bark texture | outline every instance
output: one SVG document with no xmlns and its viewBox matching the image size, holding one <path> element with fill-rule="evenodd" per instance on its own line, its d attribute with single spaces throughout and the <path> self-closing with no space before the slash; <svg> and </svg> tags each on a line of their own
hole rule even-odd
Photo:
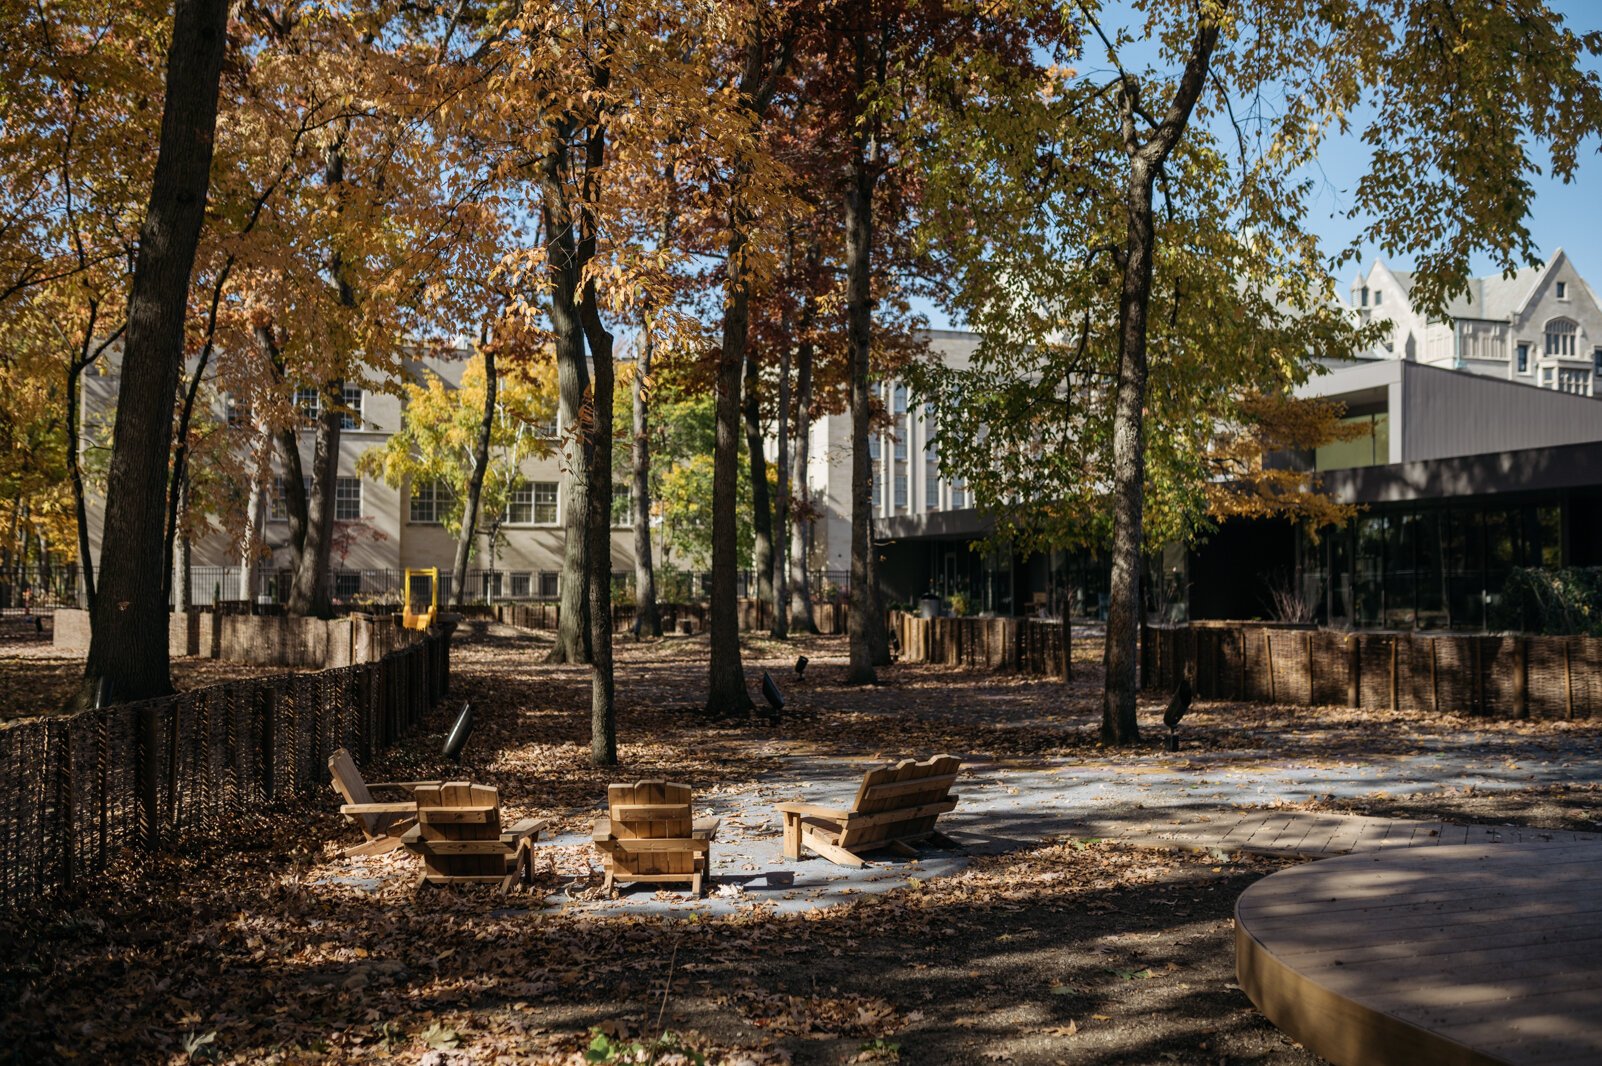
<svg viewBox="0 0 1602 1066">
<path fill-rule="evenodd" d="M 874 183 L 873 172 L 862 162 L 863 147 L 859 144 L 845 206 L 847 275 L 847 325 L 850 366 L 850 403 L 852 444 L 850 592 L 848 684 L 874 684 L 877 679 L 875 666 L 881 661 L 880 646 L 887 646 L 883 620 L 879 611 L 872 564 L 872 470 L 869 450 L 871 321 L 870 262 L 872 236 L 871 205 Z"/>
<path fill-rule="evenodd" d="M 776 426 L 777 449 L 776 454 L 777 491 L 774 521 L 774 543 L 771 638 L 787 639 L 789 630 L 788 561 L 790 514 L 790 484 L 789 451 L 791 350 L 787 342 L 781 350 L 779 369 Z"/>
<path fill-rule="evenodd" d="M 1218 25 L 1204 21 L 1198 30 L 1174 96 L 1156 130 L 1142 141 L 1136 123 L 1141 111 L 1138 82 L 1127 77 L 1120 89 L 1124 146 L 1129 162 L 1123 195 L 1128 227 L 1118 256 L 1121 272 L 1118 333 L 1119 357 L 1113 436 L 1113 536 L 1109 606 L 1104 651 L 1105 674 L 1101 739 L 1106 744 L 1130 744 L 1138 741 L 1137 680 L 1145 461 L 1144 407 L 1148 372 L 1147 329 L 1153 272 L 1155 237 L 1152 189 L 1159 171 L 1184 132 L 1206 79 L 1210 56 L 1218 38 Z"/>
<path fill-rule="evenodd" d="M 544 157 L 542 183 L 542 216 L 548 242 L 548 271 L 552 285 L 551 309 L 558 374 L 559 407 L 562 430 L 562 491 L 564 548 L 557 637 L 547 661 L 587 664 L 591 659 L 587 580 L 590 549 L 589 524 L 591 485 L 592 413 L 586 402 L 590 393 L 590 377 L 585 356 L 585 339 L 578 304 L 582 264 L 576 231 L 576 213 L 566 186 L 571 129 L 563 125 L 557 132 L 557 145 Z"/>
<path fill-rule="evenodd" d="M 330 564 L 333 544 L 335 497 L 342 418 L 343 380 L 333 380 L 325 383 L 320 392 L 318 412 L 314 428 L 311 491 L 308 498 L 302 493 L 305 504 L 303 531 L 295 555 L 294 572 L 286 610 L 291 614 L 328 618 L 333 614 Z M 298 447 L 289 448 L 298 461 Z M 295 495 L 292 489 L 286 495 L 292 501 Z M 298 436 L 292 431 L 286 431 L 290 439 Z M 290 480 L 286 475 L 286 489 Z"/>
<path fill-rule="evenodd" d="M 118 547 L 102 556 L 82 698 L 88 702 L 99 689 L 112 701 L 129 701 L 170 694 L 167 606 L 162 598 L 164 517 L 175 391 L 182 359 L 187 298 L 208 190 L 229 4 L 220 0 L 177 0 L 166 70 L 166 88 L 160 138 L 148 209 L 141 233 L 133 277 L 107 493 L 102 543 Z M 148 842 L 155 843 L 153 792 L 142 789 Z"/>
<path fill-rule="evenodd" d="M 796 632 L 817 633 L 808 566 L 811 523 L 810 495 L 808 487 L 811 418 L 813 345 L 804 333 L 797 352 L 796 412 L 791 479 L 792 491 L 799 505 L 791 529 L 790 627 Z M 807 308 L 812 306 L 809 295 Z"/>
</svg>

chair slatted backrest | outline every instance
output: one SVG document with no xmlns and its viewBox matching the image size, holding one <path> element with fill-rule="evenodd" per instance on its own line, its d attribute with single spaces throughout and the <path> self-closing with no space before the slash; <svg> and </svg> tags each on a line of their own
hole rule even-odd
<svg viewBox="0 0 1602 1066">
<path fill-rule="evenodd" d="M 622 846 L 614 852 L 614 862 L 622 863 L 620 869 L 639 874 L 690 874 L 694 872 L 695 852 L 692 848 L 693 817 L 691 805 L 692 791 L 688 785 L 660 780 L 644 780 L 629 784 L 611 784 L 608 789 L 608 808 L 612 835 Z M 629 840 L 684 841 L 684 850 L 630 849 Z"/>
<path fill-rule="evenodd" d="M 348 804 L 369 804 L 374 802 L 370 791 L 348 750 L 341 746 L 331 755 L 328 764 L 333 786 Z M 358 816 L 369 839 L 381 835 L 399 816 L 392 814 L 364 814 Z"/>
<path fill-rule="evenodd" d="M 962 760 L 950 755 L 936 755 L 925 761 L 906 760 L 870 771 L 865 775 L 839 842 L 844 848 L 863 847 L 883 841 L 915 837 L 932 831 L 939 814 L 955 805 L 950 793 Z"/>
<path fill-rule="evenodd" d="M 461 781 L 417 788 L 414 794 L 418 804 L 418 828 L 423 840 L 433 843 L 445 843 L 445 849 L 426 852 L 425 864 L 434 872 L 450 876 L 503 875 L 506 871 L 506 849 L 500 839 L 501 832 L 498 793 L 495 788 Z"/>
</svg>

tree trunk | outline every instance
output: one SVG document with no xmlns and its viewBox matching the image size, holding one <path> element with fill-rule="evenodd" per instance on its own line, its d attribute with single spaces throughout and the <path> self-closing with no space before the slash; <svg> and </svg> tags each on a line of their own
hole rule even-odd
<svg viewBox="0 0 1602 1066">
<path fill-rule="evenodd" d="M 253 614 L 257 594 L 256 583 L 256 571 L 259 560 L 264 518 L 263 509 L 263 496 L 269 485 L 268 476 L 272 443 L 270 431 L 263 424 L 261 438 L 253 450 L 248 483 L 249 493 L 246 508 L 246 524 L 240 559 L 241 569 L 240 595 Z"/>
<path fill-rule="evenodd" d="M 736 516 L 741 373 L 746 354 L 750 295 L 745 262 L 747 213 L 739 198 L 740 180 L 737 176 L 731 198 L 731 221 L 722 341 L 717 367 L 715 410 L 715 436 L 712 517 L 712 589 L 709 615 L 711 644 L 707 714 L 719 717 L 745 715 L 753 706 L 745 684 L 741 655 L 736 580 L 737 576 Z"/>
<path fill-rule="evenodd" d="M 176 0 L 172 41 L 169 49 L 161 134 L 147 214 L 141 232 L 132 285 L 107 491 L 103 544 L 116 547 L 103 555 L 81 700 L 87 704 L 100 689 L 113 701 L 131 701 L 170 694 L 167 606 L 161 599 L 165 499 L 173 424 L 173 404 L 183 352 L 187 299 L 208 190 L 229 4 L 219 0 Z M 148 844 L 157 843 L 153 788 L 141 787 L 142 819 Z M 147 716 L 145 741 L 153 741 L 154 717 Z"/>
<path fill-rule="evenodd" d="M 313 445 L 313 471 L 310 497 L 306 504 L 304 529 L 286 609 L 287 613 L 325 618 L 332 617 L 330 560 L 332 548 L 336 486 L 342 414 L 339 408 L 343 401 L 343 381 L 337 380 L 325 383 L 320 400 Z M 291 490 L 286 470 L 286 489 Z"/>
<path fill-rule="evenodd" d="M 187 612 L 193 608 L 192 579 L 192 547 L 189 535 L 181 527 L 187 517 L 189 489 L 187 480 L 179 486 L 179 508 L 175 524 L 177 530 L 174 557 L 174 572 L 172 580 L 175 584 L 173 602 L 177 612 Z"/>
<path fill-rule="evenodd" d="M 880 645 L 887 645 L 882 618 L 878 610 L 872 563 L 872 474 L 869 447 L 870 419 L 870 364 L 872 308 L 870 286 L 872 228 L 870 208 L 875 176 L 864 163 L 860 143 L 854 161 L 853 181 L 846 197 L 847 325 L 850 366 L 850 406 L 852 422 L 851 540 L 848 684 L 872 684 L 877 681 L 875 666 L 881 661 Z"/>
<path fill-rule="evenodd" d="M 585 338 L 578 307 L 582 263 L 575 236 L 575 215 L 566 186 L 568 163 L 567 139 L 573 131 L 565 126 L 556 132 L 556 146 L 545 155 L 542 185 L 542 217 L 549 244 L 547 269 L 552 283 L 550 311 L 553 325 L 563 440 L 563 481 L 562 486 L 564 549 L 557 637 L 547 662 L 587 663 L 591 661 L 591 631 L 588 613 L 589 529 L 593 427 L 585 401 L 591 387 L 585 356 Z"/>
<path fill-rule="evenodd" d="M 787 640 L 789 627 L 788 561 L 790 510 L 789 427 L 791 351 L 787 338 L 780 354 L 776 433 L 777 441 L 776 468 L 777 473 L 773 575 L 772 619 L 770 637 Z"/>
<path fill-rule="evenodd" d="M 468 565 L 473 538 L 476 534 L 477 522 L 483 483 L 488 465 L 496 405 L 497 377 L 493 350 L 481 339 L 481 350 L 484 360 L 485 394 L 483 413 L 475 446 L 472 470 L 468 481 L 461 528 L 453 570 L 453 603 L 459 610 L 464 602 Z M 490 580 L 492 588 L 494 578 L 492 573 Z"/>
<path fill-rule="evenodd" d="M 594 365 L 594 412 L 589 525 L 591 538 L 588 581 L 592 666 L 592 718 L 591 763 L 597 766 L 614 766 L 617 762 L 611 585 L 611 504 L 614 383 L 613 337 L 601 324 L 592 280 L 586 285 L 581 311 Z M 591 153 L 597 153 L 595 142 L 599 134 L 591 137 Z"/>
<path fill-rule="evenodd" d="M 93 614 L 95 603 L 95 572 L 90 550 L 90 530 L 88 520 L 86 495 L 81 466 L 80 445 L 80 402 L 83 372 L 88 362 L 75 358 L 69 365 L 66 395 L 66 420 L 67 441 L 66 460 L 73 500 L 80 570 L 85 608 Z"/>
<path fill-rule="evenodd" d="M 1154 260 L 1153 186 L 1158 172 L 1183 133 L 1205 81 L 1210 55 L 1218 36 L 1217 24 L 1202 22 L 1169 109 L 1149 140 L 1142 144 L 1137 138 L 1138 84 L 1127 78 L 1120 91 L 1123 139 L 1129 164 L 1124 195 L 1127 224 L 1125 242 L 1119 256 L 1121 271 L 1118 335 L 1119 363 L 1113 427 L 1113 536 L 1109 603 L 1104 652 L 1105 674 L 1101 739 L 1106 744 L 1130 744 L 1138 741 L 1137 704 L 1138 643 L 1141 613 L 1140 586 L 1145 458 L 1144 414 L 1147 373 L 1147 328 Z"/>
<path fill-rule="evenodd" d="M 662 633 L 656 589 L 650 526 L 650 467 L 648 411 L 649 374 L 654 351 L 654 341 L 649 330 L 643 330 L 643 342 L 632 385 L 632 463 L 634 506 L 633 517 L 636 583 L 636 637 L 660 637 Z"/>
<path fill-rule="evenodd" d="M 744 363 L 744 395 L 742 404 L 751 481 L 754 538 L 752 559 L 755 589 L 750 590 L 761 611 L 761 604 L 772 602 L 773 585 L 772 572 L 774 551 L 772 510 L 767 477 L 767 465 L 760 421 L 759 368 L 753 355 L 748 350 Z"/>
<path fill-rule="evenodd" d="M 797 392 L 795 426 L 795 442 L 791 480 L 792 491 L 800 500 L 801 506 L 791 532 L 791 581 L 790 626 L 801 633 L 817 633 L 808 566 L 811 524 L 812 520 L 808 476 L 811 419 L 813 343 L 805 333 L 797 353 Z M 808 309 L 812 307 L 812 297 L 808 295 Z M 811 322 L 809 313 L 804 320 Z"/>
</svg>

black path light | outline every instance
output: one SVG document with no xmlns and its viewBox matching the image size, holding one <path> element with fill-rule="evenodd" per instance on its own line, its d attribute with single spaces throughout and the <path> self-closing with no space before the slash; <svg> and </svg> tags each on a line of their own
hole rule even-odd
<svg viewBox="0 0 1602 1066">
<path fill-rule="evenodd" d="M 459 765 L 461 760 L 461 753 L 472 733 L 474 726 L 474 718 L 472 704 L 466 701 L 448 735 L 441 753 L 446 758 Z"/>
<path fill-rule="evenodd" d="M 795 673 L 798 680 L 802 678 L 806 667 L 809 661 L 805 654 L 798 657 L 795 666 Z"/>
<path fill-rule="evenodd" d="M 763 671 L 761 679 L 761 687 L 763 695 L 772 710 L 775 720 L 785 705 L 785 701 L 776 683 L 767 671 Z"/>
</svg>

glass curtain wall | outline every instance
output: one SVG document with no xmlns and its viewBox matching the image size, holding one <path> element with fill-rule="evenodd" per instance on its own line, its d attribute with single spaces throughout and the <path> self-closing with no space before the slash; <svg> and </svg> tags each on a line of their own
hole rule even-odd
<svg viewBox="0 0 1602 1066">
<path fill-rule="evenodd" d="M 1416 504 L 1373 507 L 1345 527 L 1323 531 L 1316 541 L 1304 531 L 1299 537 L 1298 566 L 1300 587 L 1322 623 L 1363 628 L 1484 630 L 1489 613 L 1499 600 L 1511 571 L 1517 567 L 1556 567 L 1565 564 L 1563 502 L 1548 500 L 1513 506 L 1449 506 L 1441 504 Z"/>
</svg>

